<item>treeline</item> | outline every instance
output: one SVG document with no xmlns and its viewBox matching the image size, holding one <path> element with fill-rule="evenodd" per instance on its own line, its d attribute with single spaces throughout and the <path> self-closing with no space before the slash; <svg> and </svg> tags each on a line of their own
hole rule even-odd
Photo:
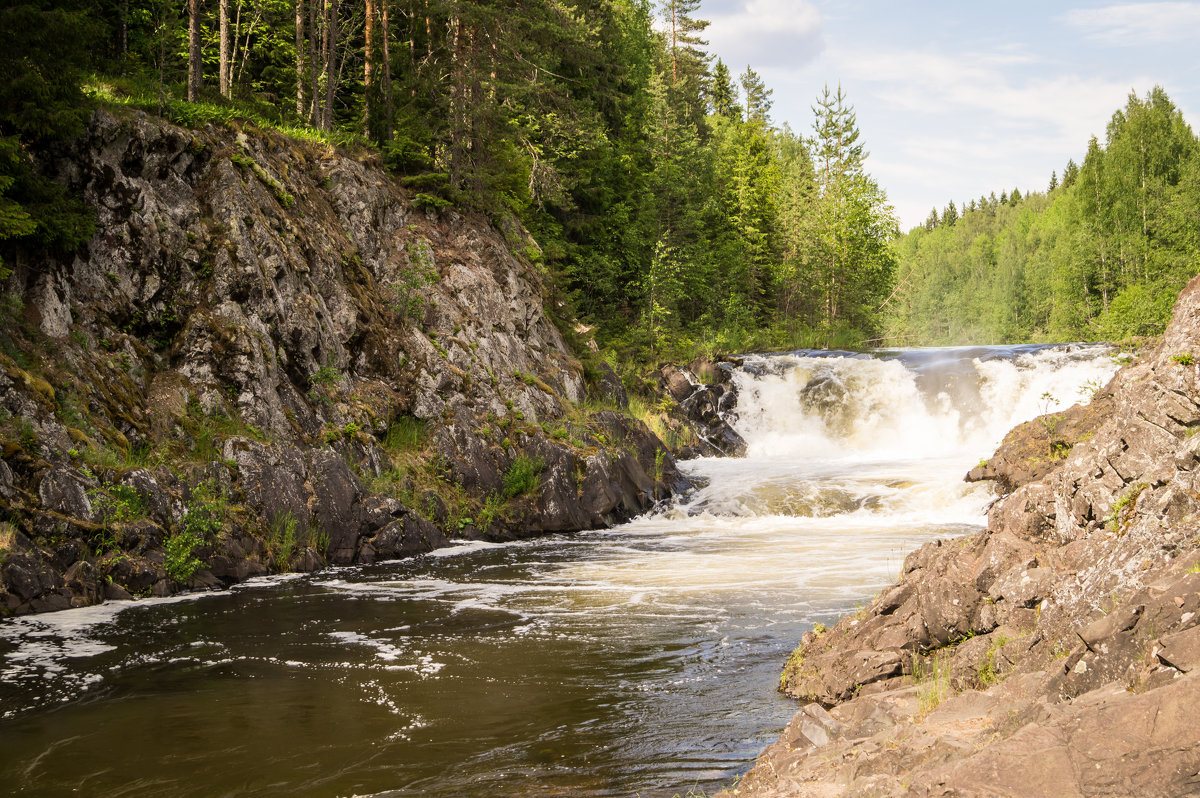
<svg viewBox="0 0 1200 798">
<path fill-rule="evenodd" d="M 1112 115 L 1103 145 L 1093 136 L 1081 165 L 1069 161 L 1061 178 L 1052 174 L 1047 192 L 1007 193 L 971 200 L 961 210 L 952 203 L 895 243 L 898 262 L 896 295 L 889 304 L 887 335 L 890 344 L 949 344 L 1122 339 L 1156 334 L 1164 328 L 1179 290 L 1200 271 L 1200 143 L 1162 88 L 1156 87 L 1143 97 L 1131 94 L 1125 107 Z"/>
<path fill-rule="evenodd" d="M 633 353 L 824 344 L 850 347 L 879 334 L 879 309 L 893 289 L 896 220 L 884 192 L 863 168 L 866 157 L 852 107 L 839 88 L 817 97 L 810 136 L 771 123 L 771 91 L 749 66 L 737 76 L 707 52 L 698 0 L 524 0 L 64 0 L 19 0 L 0 13 L 6 52 L 0 52 L 0 78 L 21 82 L 0 99 L 0 157 L 9 175 L 25 168 L 27 150 L 43 138 L 77 133 L 83 89 L 99 101 L 131 103 L 184 122 L 237 115 L 265 124 L 306 127 L 339 141 L 370 145 L 413 191 L 423 208 L 454 206 L 522 220 L 540 246 L 526 251 L 551 274 L 564 310 L 597 327 L 601 341 Z M 55 127 L 49 118 L 22 127 L 16 110 L 38 97 L 73 122 Z M 0 195 L 12 210 L 37 216 L 29 190 L 0 176 Z M 0 239 L 23 240 L 29 227 L 0 215 Z M 30 25 L 46 34 L 25 37 Z"/>
</svg>

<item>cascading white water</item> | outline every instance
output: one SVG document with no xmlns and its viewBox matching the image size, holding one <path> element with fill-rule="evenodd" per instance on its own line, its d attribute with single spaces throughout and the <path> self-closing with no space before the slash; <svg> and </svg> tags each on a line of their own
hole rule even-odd
<svg viewBox="0 0 1200 798">
<path fill-rule="evenodd" d="M 715 516 L 761 516 L 816 517 L 865 515 L 895 523 L 979 523 L 987 491 L 961 482 L 964 472 L 992 453 L 1010 428 L 1043 413 L 1059 411 L 1078 401 L 1086 401 L 1117 369 L 1108 347 L 1095 346 L 901 350 L 876 357 L 809 352 L 769 356 L 751 356 L 733 376 L 738 392 L 738 406 L 730 420 L 748 442 L 747 457 L 735 463 L 698 460 L 691 469 L 712 482 L 690 502 L 689 512 L 705 511 Z"/>
<path fill-rule="evenodd" d="M 907 552 L 931 538 L 977 530 L 992 492 L 961 479 L 1016 423 L 1071 404 L 1108 379 L 1116 367 L 1104 346 L 903 350 L 875 357 L 813 353 L 749 357 L 734 376 L 740 395 L 733 423 L 750 444 L 745 458 L 702 458 L 680 466 L 706 483 L 670 509 L 610 530 L 506 544 L 470 544 L 399 562 L 326 571 L 171 603 L 148 601 L 120 614 L 103 607 L 0 622 L 0 736 L 6 740 L 0 780 L 21 794 L 66 792 L 85 782 L 95 794 L 128 790 L 130 768 L 160 794 L 453 796 L 484 791 L 510 795 L 669 796 L 724 786 L 774 737 L 796 708 L 776 695 L 779 669 L 802 632 L 817 622 L 830 623 L 895 578 Z M 175 729 L 188 728 L 187 768 L 180 766 Z"/>
</svg>

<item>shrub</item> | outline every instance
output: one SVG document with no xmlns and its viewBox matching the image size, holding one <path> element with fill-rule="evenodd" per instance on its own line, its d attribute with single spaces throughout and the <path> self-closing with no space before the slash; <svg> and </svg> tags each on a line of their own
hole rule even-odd
<svg viewBox="0 0 1200 798">
<path fill-rule="evenodd" d="M 169 536 L 164 542 L 165 566 L 168 577 L 173 581 L 181 584 L 185 583 L 193 577 L 196 571 L 203 567 L 203 563 L 195 556 L 194 550 L 203 543 L 192 533 L 184 529 Z"/>
<path fill-rule="evenodd" d="M 184 530 L 202 542 L 211 541 L 221 532 L 227 509 L 227 501 L 218 483 L 212 479 L 199 484 L 192 489 L 184 520 Z"/>
<path fill-rule="evenodd" d="M 503 481 L 503 494 L 506 499 L 530 493 L 539 486 L 541 474 L 546 465 L 543 458 L 519 454 L 505 474 Z"/>
</svg>

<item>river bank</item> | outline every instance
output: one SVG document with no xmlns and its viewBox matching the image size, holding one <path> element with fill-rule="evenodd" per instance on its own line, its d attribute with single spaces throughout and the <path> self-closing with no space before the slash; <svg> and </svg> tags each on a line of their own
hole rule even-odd
<svg viewBox="0 0 1200 798">
<path fill-rule="evenodd" d="M 883 359 L 846 353 L 806 352 L 748 356 L 729 375 L 739 400 L 731 423 L 745 437 L 745 457 L 694 457 L 678 467 L 698 487 L 672 506 L 613 528 L 500 543 L 474 541 L 406 559 L 251 581 L 227 590 L 10 618 L 0 624 L 0 736 L 11 741 L 0 761 L 0 778 L 17 794 L 40 795 L 81 783 L 101 794 L 119 793 L 135 771 L 140 794 L 459 796 L 466 793 L 666 798 L 692 790 L 710 793 L 733 780 L 786 723 L 795 708 L 776 692 L 780 665 L 805 629 L 833 622 L 894 579 L 906 552 L 923 543 L 979 530 L 990 491 L 960 478 L 1018 419 L 1032 417 L 1048 392 L 1064 398 L 1114 370 L 1106 347 L 985 347 L 897 352 Z"/>
<path fill-rule="evenodd" d="M 44 168 L 97 211 L 97 234 L 80 250 L 65 256 L 25 250 L 9 261 L 0 342 L 0 615 L 50 611 L 119 599 L 225 586 L 259 575 L 404 557 L 463 540 L 510 540 L 554 532 L 601 528 L 628 520 L 687 488 L 672 452 L 701 453 L 737 441 L 723 430 L 709 434 L 702 416 L 714 421 L 721 385 L 695 386 L 675 370 L 674 395 L 694 401 L 681 409 L 666 389 L 636 418 L 619 377 L 575 335 L 571 322 L 554 318 L 536 244 L 519 225 L 420 208 L 374 156 L 363 156 L 236 125 L 185 129 L 127 109 L 97 110 L 84 137 L 44 157 Z M 669 448 L 642 418 L 672 439 Z"/>
<path fill-rule="evenodd" d="M 783 671 L 781 689 L 805 705 L 730 796 L 890 795 L 939 796 L 1193 795 L 1200 787 L 1200 726 L 1191 710 L 1200 686 L 1200 522 L 1196 473 L 1200 455 L 1200 394 L 1195 353 L 1200 351 L 1200 281 L 1197 277 L 1183 290 L 1163 338 L 1098 391 L 1091 407 L 1046 415 L 1015 429 L 990 461 L 972 471 L 971 479 L 996 479 L 1005 496 L 988 510 L 988 528 L 971 536 L 929 543 L 906 557 L 901 579 L 859 612 L 805 634 Z"/>
</svg>

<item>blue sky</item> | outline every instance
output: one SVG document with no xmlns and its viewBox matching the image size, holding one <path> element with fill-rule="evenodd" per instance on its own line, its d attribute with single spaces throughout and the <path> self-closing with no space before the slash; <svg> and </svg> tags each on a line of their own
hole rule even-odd
<svg viewBox="0 0 1200 798">
<path fill-rule="evenodd" d="M 704 0 L 700 16 L 712 22 L 706 34 L 712 53 L 726 61 L 735 76 L 751 65 L 774 91 L 772 118 L 806 135 L 811 131 L 811 106 L 826 82 L 833 88 L 840 82 L 854 107 L 869 155 L 867 169 L 887 191 L 905 230 L 923 221 L 931 208 L 1013 188 L 1045 190 L 1052 170 L 1061 171 L 1069 158 L 1081 161 L 1091 134 L 1103 141 L 1106 122 L 1134 90 L 1140 95 L 1161 84 L 1195 129 L 1200 111 L 1200 2 L 909 2 L 854 0 Z"/>
</svg>

